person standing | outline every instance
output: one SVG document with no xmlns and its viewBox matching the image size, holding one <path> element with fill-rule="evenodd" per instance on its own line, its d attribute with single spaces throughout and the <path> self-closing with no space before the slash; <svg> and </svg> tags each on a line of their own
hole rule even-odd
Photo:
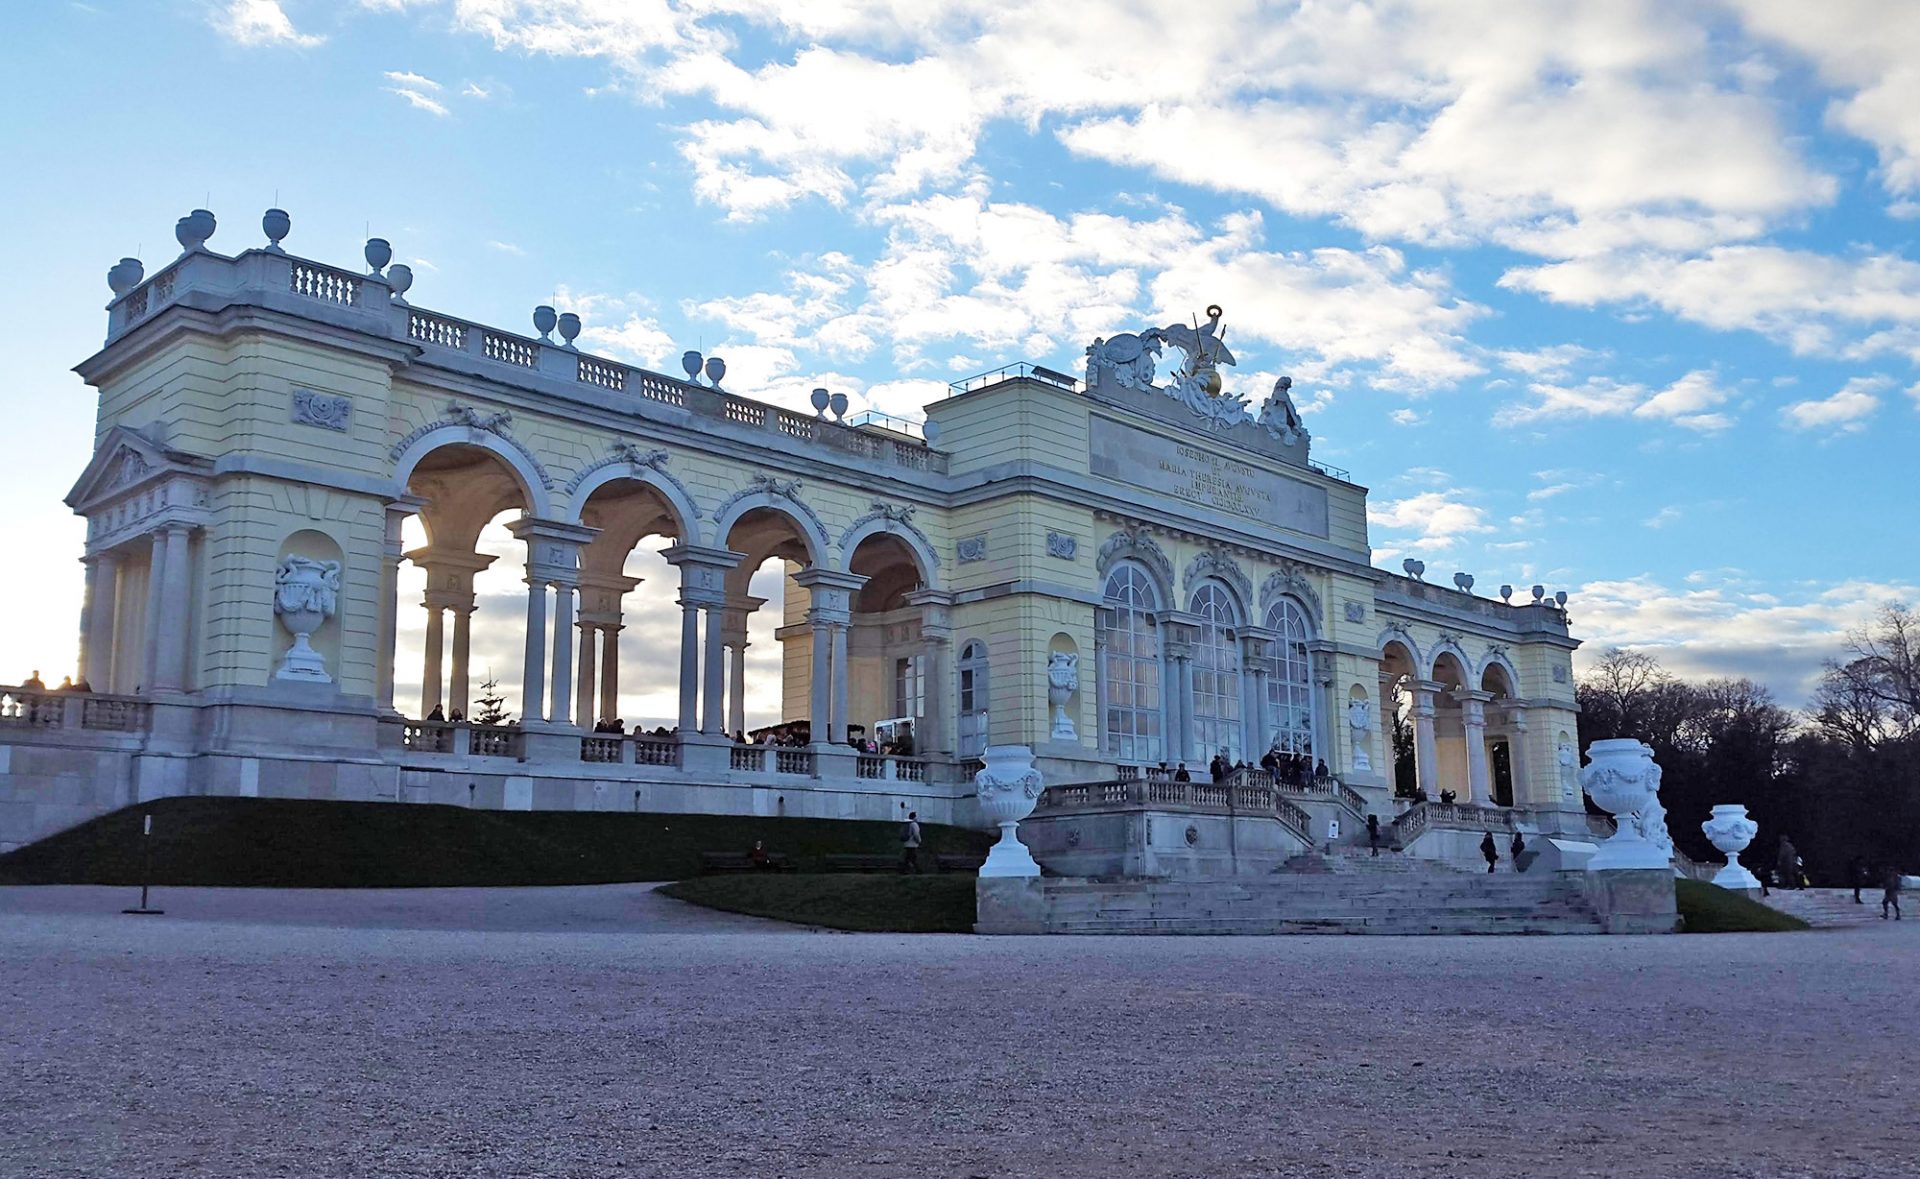
<svg viewBox="0 0 1920 1179">
<path fill-rule="evenodd" d="M 917 812 L 910 812 L 901 831 L 903 854 L 900 872 L 917 874 L 921 871 L 919 859 L 919 851 L 922 841 L 922 831 L 917 819 Z"/>
<path fill-rule="evenodd" d="M 1783 889 L 1798 889 L 1800 879 L 1800 859 L 1797 850 L 1786 835 L 1782 835 L 1779 842 L 1775 865 L 1776 869 L 1778 886 Z"/>
<path fill-rule="evenodd" d="M 1380 838 L 1380 826 L 1378 814 L 1368 813 L 1366 822 L 1371 857 L 1377 857 Z"/>
<path fill-rule="evenodd" d="M 1498 857 L 1498 848 L 1490 829 L 1484 835 L 1480 845 L 1480 850 L 1487 863 L 1487 874 L 1495 873 Z"/>
<path fill-rule="evenodd" d="M 1899 868 L 1890 864 L 1886 869 L 1883 878 L 1882 920 L 1887 919 L 1890 907 L 1894 921 L 1901 920 L 1899 897 L 1903 882 Z"/>
<path fill-rule="evenodd" d="M 1521 832 L 1516 829 L 1510 842 L 1510 854 L 1516 872 L 1523 871 L 1522 864 L 1522 857 L 1526 850 L 1526 844 Z"/>
<path fill-rule="evenodd" d="M 1865 858 L 1857 855 L 1850 862 L 1849 873 L 1851 880 L 1854 904 L 1864 904 L 1860 894 L 1862 887 L 1871 884 L 1870 874 Z"/>
</svg>

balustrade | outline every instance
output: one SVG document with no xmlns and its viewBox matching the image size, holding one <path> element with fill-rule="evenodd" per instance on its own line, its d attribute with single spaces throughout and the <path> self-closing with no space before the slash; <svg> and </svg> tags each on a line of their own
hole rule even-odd
<svg viewBox="0 0 1920 1179">
<path fill-rule="evenodd" d="M 489 331 L 483 336 L 483 354 L 489 359 L 517 366 L 531 368 L 536 367 L 538 362 L 538 345 L 533 341 Z"/>
<path fill-rule="evenodd" d="M 815 759 L 813 753 L 804 750 L 784 749 L 776 749 L 776 773 L 812 776 L 815 770 Z"/>
<path fill-rule="evenodd" d="M 408 334 L 411 339 L 441 347 L 456 350 L 465 350 L 467 346 L 468 328 L 464 323 L 415 310 L 408 313 Z"/>
<path fill-rule="evenodd" d="M 289 289 L 296 295 L 345 306 L 359 306 L 363 282 L 358 276 L 304 261 L 294 261 L 290 268 Z"/>
<path fill-rule="evenodd" d="M 588 763 L 601 764 L 621 764 L 625 761 L 624 752 L 625 738 L 618 736 L 590 735 L 581 738 L 581 760 Z"/>
<path fill-rule="evenodd" d="M 618 392 L 624 391 L 626 384 L 626 369 L 618 365 L 583 356 L 578 359 L 577 378 L 579 382 L 596 386 Z"/>
<path fill-rule="evenodd" d="M 635 763 L 642 765 L 677 767 L 679 763 L 679 747 L 677 741 L 670 739 L 637 738 L 632 741 Z"/>
<path fill-rule="evenodd" d="M 766 772 L 767 747 L 750 745 L 735 745 L 730 751 L 730 770 L 746 772 Z"/>
<path fill-rule="evenodd" d="M 144 731 L 147 724 L 149 709 L 145 701 L 97 696 L 82 696 L 81 727 L 87 729 L 126 732 Z"/>
<path fill-rule="evenodd" d="M 14 687 L 0 688 L 0 727 L 55 730 L 78 729 L 106 732 L 141 732 L 146 729 L 150 715 L 150 705 L 142 698 Z"/>
<path fill-rule="evenodd" d="M 524 735 L 520 729 L 508 726 L 471 725 L 470 730 L 470 741 L 469 750 L 472 755 L 518 759 L 522 754 Z"/>
<path fill-rule="evenodd" d="M 447 754 L 453 752 L 454 725 L 434 722 L 407 722 L 403 728 L 403 744 L 408 751 L 419 753 Z"/>
</svg>

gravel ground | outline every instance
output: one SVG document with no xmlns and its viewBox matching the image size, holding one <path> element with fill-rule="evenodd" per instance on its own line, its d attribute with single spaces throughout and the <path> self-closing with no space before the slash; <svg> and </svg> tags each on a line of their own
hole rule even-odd
<svg viewBox="0 0 1920 1179">
<path fill-rule="evenodd" d="M 595 888 L 341 892 L 162 889 L 166 917 L 121 917 L 127 889 L 0 889 L 0 1175 L 39 1176 L 824 1176 L 1448 1176 L 1887 1176 L 1920 1174 L 1913 1104 L 1920 1082 L 1920 921 L 1810 934 L 1631 938 L 990 938 L 827 934 L 693 909 L 634 885 Z"/>
</svg>

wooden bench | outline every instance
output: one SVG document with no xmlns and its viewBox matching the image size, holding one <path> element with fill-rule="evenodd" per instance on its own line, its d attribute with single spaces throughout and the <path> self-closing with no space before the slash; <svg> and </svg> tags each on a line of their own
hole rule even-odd
<svg viewBox="0 0 1920 1179">
<path fill-rule="evenodd" d="M 765 865 L 755 864 L 750 852 L 702 852 L 700 856 L 702 874 L 719 874 L 764 871 L 793 871 L 793 864 L 784 853 L 768 852 Z"/>
</svg>

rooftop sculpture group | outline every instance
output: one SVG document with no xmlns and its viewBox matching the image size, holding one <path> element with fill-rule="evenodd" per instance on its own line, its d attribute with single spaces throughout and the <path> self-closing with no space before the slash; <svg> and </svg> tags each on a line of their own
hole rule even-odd
<svg viewBox="0 0 1920 1179">
<path fill-rule="evenodd" d="M 1110 382 L 1124 389 L 1159 392 L 1178 401 L 1213 428 L 1227 428 L 1245 422 L 1254 422 L 1286 447 L 1310 438 L 1290 397 L 1291 377 L 1280 376 L 1255 418 L 1242 395 L 1226 393 L 1220 367 L 1237 365 L 1236 359 L 1224 343 L 1223 310 L 1218 304 L 1208 306 L 1205 320 L 1117 335 L 1109 339 L 1097 338 L 1088 348 L 1087 382 L 1090 387 Z M 1180 349 L 1184 358 L 1168 385 L 1155 385 L 1157 359 L 1166 344 Z"/>
</svg>

